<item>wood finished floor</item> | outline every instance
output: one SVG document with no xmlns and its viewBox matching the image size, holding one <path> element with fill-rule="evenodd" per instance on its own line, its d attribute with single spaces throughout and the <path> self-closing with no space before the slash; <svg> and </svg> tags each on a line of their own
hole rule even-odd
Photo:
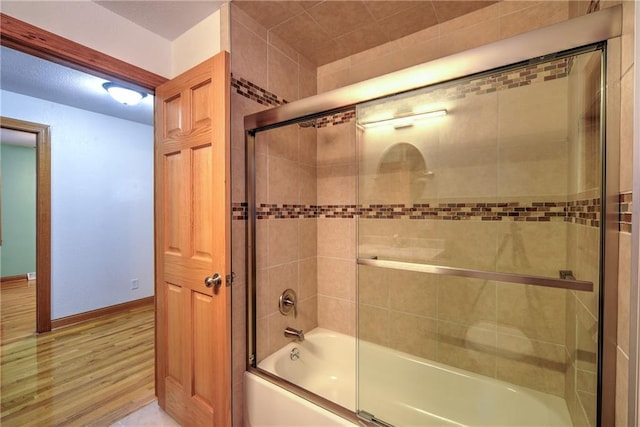
<svg viewBox="0 0 640 427">
<path fill-rule="evenodd" d="M 35 326 L 35 285 L 1 290 L 0 297 L 1 329 L 0 376 L 1 383 L 0 396 L 1 403 L 0 424 L 4 427 L 21 426 L 108 426 L 154 400 L 154 315 L 153 306 L 130 310 L 38 335 L 33 333 Z"/>
</svg>

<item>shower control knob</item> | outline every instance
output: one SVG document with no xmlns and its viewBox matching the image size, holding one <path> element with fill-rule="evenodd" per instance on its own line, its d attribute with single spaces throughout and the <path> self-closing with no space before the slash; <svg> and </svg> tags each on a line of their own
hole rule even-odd
<svg viewBox="0 0 640 427">
<path fill-rule="evenodd" d="M 279 302 L 278 304 L 280 313 L 285 316 L 290 314 L 292 310 L 295 318 L 297 315 L 297 297 L 295 291 L 292 289 L 286 289 L 279 298 Z"/>
<path fill-rule="evenodd" d="M 204 282 L 207 287 L 215 287 L 216 291 L 222 284 L 222 277 L 220 274 L 216 273 L 212 276 L 209 276 L 205 278 Z"/>
</svg>

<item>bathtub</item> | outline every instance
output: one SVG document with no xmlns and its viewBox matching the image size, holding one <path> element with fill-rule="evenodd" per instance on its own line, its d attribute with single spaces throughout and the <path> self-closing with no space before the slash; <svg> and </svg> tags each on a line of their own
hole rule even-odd
<svg viewBox="0 0 640 427">
<path fill-rule="evenodd" d="M 356 338 L 317 328 L 305 334 L 306 340 L 301 343 L 293 342 L 261 361 L 258 367 L 355 412 L 357 407 L 388 423 L 399 426 L 572 426 L 564 399 L 403 353 L 363 341 L 359 342 L 359 386 L 356 392 Z M 249 426 L 346 426 L 352 423 L 250 373 L 245 373 L 245 419 Z M 299 356 L 293 361 L 290 354 L 296 348 Z M 357 392 L 359 405 L 355 404 Z"/>
</svg>

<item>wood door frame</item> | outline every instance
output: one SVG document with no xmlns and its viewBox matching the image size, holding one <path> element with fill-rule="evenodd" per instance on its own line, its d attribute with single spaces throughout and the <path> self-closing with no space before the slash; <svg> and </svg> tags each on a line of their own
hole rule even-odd
<svg viewBox="0 0 640 427">
<path fill-rule="evenodd" d="M 155 95 L 155 88 L 169 79 L 163 77 L 37 27 L 0 12 L 0 45 L 14 49 L 59 64 L 104 78 L 139 87 Z M 47 194 L 40 194 L 40 185 L 38 185 L 37 204 L 39 210 L 37 215 L 37 234 L 39 239 L 42 230 L 42 241 L 37 246 L 37 266 L 38 288 L 36 297 L 37 317 L 36 325 L 37 333 L 51 331 L 51 289 L 50 285 L 51 261 L 50 231 L 51 227 L 50 184 L 50 152 L 40 154 L 38 150 L 38 155 L 48 162 L 48 169 L 41 172 L 38 164 L 38 174 L 46 174 L 49 187 Z M 50 141 L 39 144 L 50 150 Z M 35 133 L 42 132 L 40 128 L 30 131 Z M 50 137 L 48 126 L 45 134 Z M 4 117 L 1 125 L 6 125 Z"/>
<path fill-rule="evenodd" d="M 35 134 L 36 138 L 36 275 L 37 279 L 36 294 L 36 333 L 51 331 L 51 191 L 50 154 L 51 150 L 50 125 L 31 122 L 5 117 L 0 117 L 0 127 Z"/>
</svg>

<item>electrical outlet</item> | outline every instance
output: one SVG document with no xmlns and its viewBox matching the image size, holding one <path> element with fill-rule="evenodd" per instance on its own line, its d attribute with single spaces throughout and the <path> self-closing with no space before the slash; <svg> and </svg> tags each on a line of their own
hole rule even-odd
<svg viewBox="0 0 640 427">
<path fill-rule="evenodd" d="M 135 290 L 139 288 L 139 280 L 137 279 L 132 279 L 131 282 L 131 290 Z"/>
</svg>

